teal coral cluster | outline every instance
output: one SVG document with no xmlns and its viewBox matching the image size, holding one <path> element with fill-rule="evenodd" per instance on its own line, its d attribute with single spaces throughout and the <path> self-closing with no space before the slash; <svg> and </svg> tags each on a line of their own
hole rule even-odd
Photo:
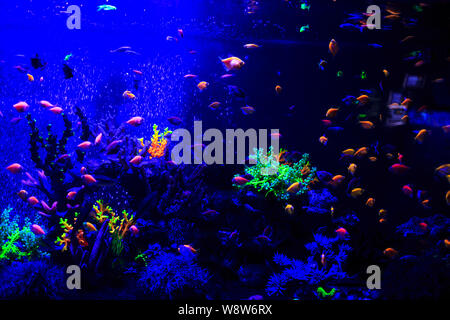
<svg viewBox="0 0 450 320">
<path fill-rule="evenodd" d="M 254 177 L 245 184 L 237 187 L 240 188 L 247 186 L 251 186 L 259 192 L 265 192 L 265 197 L 271 194 L 279 200 L 288 200 L 293 194 L 287 192 L 288 187 L 297 181 L 300 187 L 296 195 L 305 194 L 308 190 L 308 186 L 315 178 L 317 169 L 311 166 L 309 154 L 303 154 L 300 160 L 291 164 L 286 162 L 283 158 L 286 151 L 281 149 L 279 154 L 273 154 L 272 146 L 265 156 L 262 149 L 255 150 L 255 154 L 250 156 L 250 159 L 256 160 L 256 165 L 246 166 L 245 170 L 245 174 Z M 239 175 L 234 176 L 238 177 Z"/>
<path fill-rule="evenodd" d="M 0 254 L 0 262 L 5 261 L 21 261 L 25 259 L 40 258 L 48 255 L 39 249 L 39 240 L 37 236 L 31 232 L 30 228 L 32 224 L 29 218 L 24 218 L 21 224 L 19 215 L 12 215 L 12 208 L 10 207 L 4 209 L 0 217 L 0 241 L 1 245 Z"/>
</svg>

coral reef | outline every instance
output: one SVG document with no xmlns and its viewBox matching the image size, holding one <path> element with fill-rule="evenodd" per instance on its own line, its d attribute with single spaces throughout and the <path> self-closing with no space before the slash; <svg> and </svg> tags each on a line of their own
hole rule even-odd
<svg viewBox="0 0 450 320">
<path fill-rule="evenodd" d="M 304 154 L 299 161 L 292 163 L 283 162 L 283 156 L 287 152 L 281 149 L 279 154 L 273 154 L 270 147 L 266 155 L 263 149 L 259 149 L 255 150 L 255 154 L 249 157 L 256 161 L 256 165 L 246 166 L 245 171 L 246 176 L 251 177 L 249 181 L 244 184 L 235 186 L 239 189 L 249 186 L 260 192 L 265 192 L 265 196 L 272 195 L 279 200 L 287 200 L 293 195 L 300 195 L 307 192 L 309 185 L 315 177 L 316 168 L 311 166 L 308 154 Z M 294 183 L 299 183 L 299 190 L 294 193 L 287 192 L 287 189 Z M 234 177 L 240 177 L 239 174 Z"/>
<path fill-rule="evenodd" d="M 190 296 L 185 291 L 190 291 L 192 296 L 200 295 L 204 290 L 210 276 L 207 271 L 198 266 L 192 259 L 181 255 L 176 255 L 171 253 L 161 252 L 153 258 L 147 261 L 147 264 L 138 281 L 138 284 L 145 294 L 149 294 L 154 297 L 163 298 L 173 298 L 179 296 L 184 293 L 183 297 Z"/>
</svg>

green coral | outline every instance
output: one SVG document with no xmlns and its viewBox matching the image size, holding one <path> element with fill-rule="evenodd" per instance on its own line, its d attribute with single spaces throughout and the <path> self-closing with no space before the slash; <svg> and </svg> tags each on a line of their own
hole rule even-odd
<svg viewBox="0 0 450 320">
<path fill-rule="evenodd" d="M 298 181 L 300 188 L 296 195 L 300 195 L 308 191 L 308 186 L 315 177 L 317 168 L 311 166 L 309 158 L 309 154 L 305 153 L 299 161 L 291 164 L 279 161 L 287 151 L 280 149 L 280 154 L 274 154 L 271 146 L 266 156 L 262 149 L 255 149 L 255 154 L 250 156 L 250 159 L 256 160 L 256 164 L 250 166 L 246 166 L 245 170 L 245 174 L 252 176 L 254 178 L 243 185 L 237 185 L 236 188 L 242 188 L 246 186 L 251 186 L 259 192 L 265 192 L 265 196 L 272 194 L 279 200 L 288 200 L 293 194 L 288 193 L 287 188 L 294 183 Z M 237 178 L 239 175 L 235 175 Z"/>
<path fill-rule="evenodd" d="M 322 298 L 332 297 L 336 292 L 337 291 L 334 287 L 330 292 L 327 293 L 323 287 L 318 287 L 317 290 L 318 295 Z"/>
<path fill-rule="evenodd" d="M 41 258 L 49 254 L 42 252 L 39 248 L 39 238 L 33 233 L 32 233 L 30 228 L 32 224 L 29 218 L 24 218 L 22 224 L 19 215 L 14 215 L 11 217 L 12 208 L 9 207 L 4 210 L 0 216 L 0 243 L 2 243 L 0 250 L 0 261 L 4 260 L 13 261 L 20 261 L 27 257 L 29 261 L 33 258 Z"/>
</svg>

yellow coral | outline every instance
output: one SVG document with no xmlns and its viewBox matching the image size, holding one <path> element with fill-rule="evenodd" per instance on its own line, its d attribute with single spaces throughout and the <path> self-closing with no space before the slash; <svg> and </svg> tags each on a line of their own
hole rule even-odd
<svg viewBox="0 0 450 320">
<path fill-rule="evenodd" d="M 122 218 L 117 214 L 108 206 L 104 206 L 102 200 L 98 200 L 99 207 L 93 206 L 96 213 L 94 217 L 99 223 L 103 223 L 107 219 L 109 219 L 108 225 L 110 234 L 116 234 L 121 240 L 129 229 L 129 227 L 134 223 L 134 218 L 131 214 L 131 217 L 128 217 L 128 213 L 124 209 L 122 212 Z"/>
<path fill-rule="evenodd" d="M 102 223 L 107 219 L 109 218 L 108 215 L 114 216 L 115 214 L 112 209 L 112 208 L 108 206 L 104 206 L 103 202 L 102 200 L 98 200 L 95 202 L 99 205 L 98 206 L 94 205 L 93 208 L 95 212 L 96 216 L 95 214 L 94 218 L 97 222 Z"/>
<path fill-rule="evenodd" d="M 62 250 L 63 252 L 67 250 L 68 250 L 68 246 L 70 243 L 70 238 L 67 233 L 63 233 L 61 237 L 57 237 L 57 240 L 54 242 L 59 245 L 65 244 Z"/>
</svg>

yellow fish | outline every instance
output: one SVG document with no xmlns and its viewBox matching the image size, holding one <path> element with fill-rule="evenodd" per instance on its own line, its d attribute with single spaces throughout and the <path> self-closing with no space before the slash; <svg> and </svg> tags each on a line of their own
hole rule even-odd
<svg viewBox="0 0 450 320">
<path fill-rule="evenodd" d="M 291 204 L 287 204 L 289 205 L 286 205 L 285 210 L 285 212 L 291 215 L 294 213 L 294 208 Z"/>
<path fill-rule="evenodd" d="M 423 143 L 425 139 L 428 134 L 428 131 L 425 129 L 421 129 L 423 130 L 420 130 L 417 134 L 414 139 L 419 143 Z"/>
<path fill-rule="evenodd" d="M 347 149 L 343 151 L 342 152 L 343 155 L 347 155 L 351 156 L 354 155 L 355 151 L 354 149 L 350 148 L 348 149 Z"/>
<path fill-rule="evenodd" d="M 319 138 L 319 142 L 324 145 L 326 145 L 328 140 L 329 139 L 324 136 L 322 136 Z"/>
<path fill-rule="evenodd" d="M 30 74 L 27 74 L 28 81 L 33 82 L 34 81 L 34 77 Z"/>
<path fill-rule="evenodd" d="M 351 194 L 350 192 L 351 197 L 356 198 L 360 196 L 364 193 L 364 189 L 360 188 L 353 188 L 355 189 L 351 190 Z"/>
<path fill-rule="evenodd" d="M 357 165 L 353 163 L 351 163 L 348 168 L 348 172 L 353 175 L 354 175 L 357 169 Z"/>
</svg>

